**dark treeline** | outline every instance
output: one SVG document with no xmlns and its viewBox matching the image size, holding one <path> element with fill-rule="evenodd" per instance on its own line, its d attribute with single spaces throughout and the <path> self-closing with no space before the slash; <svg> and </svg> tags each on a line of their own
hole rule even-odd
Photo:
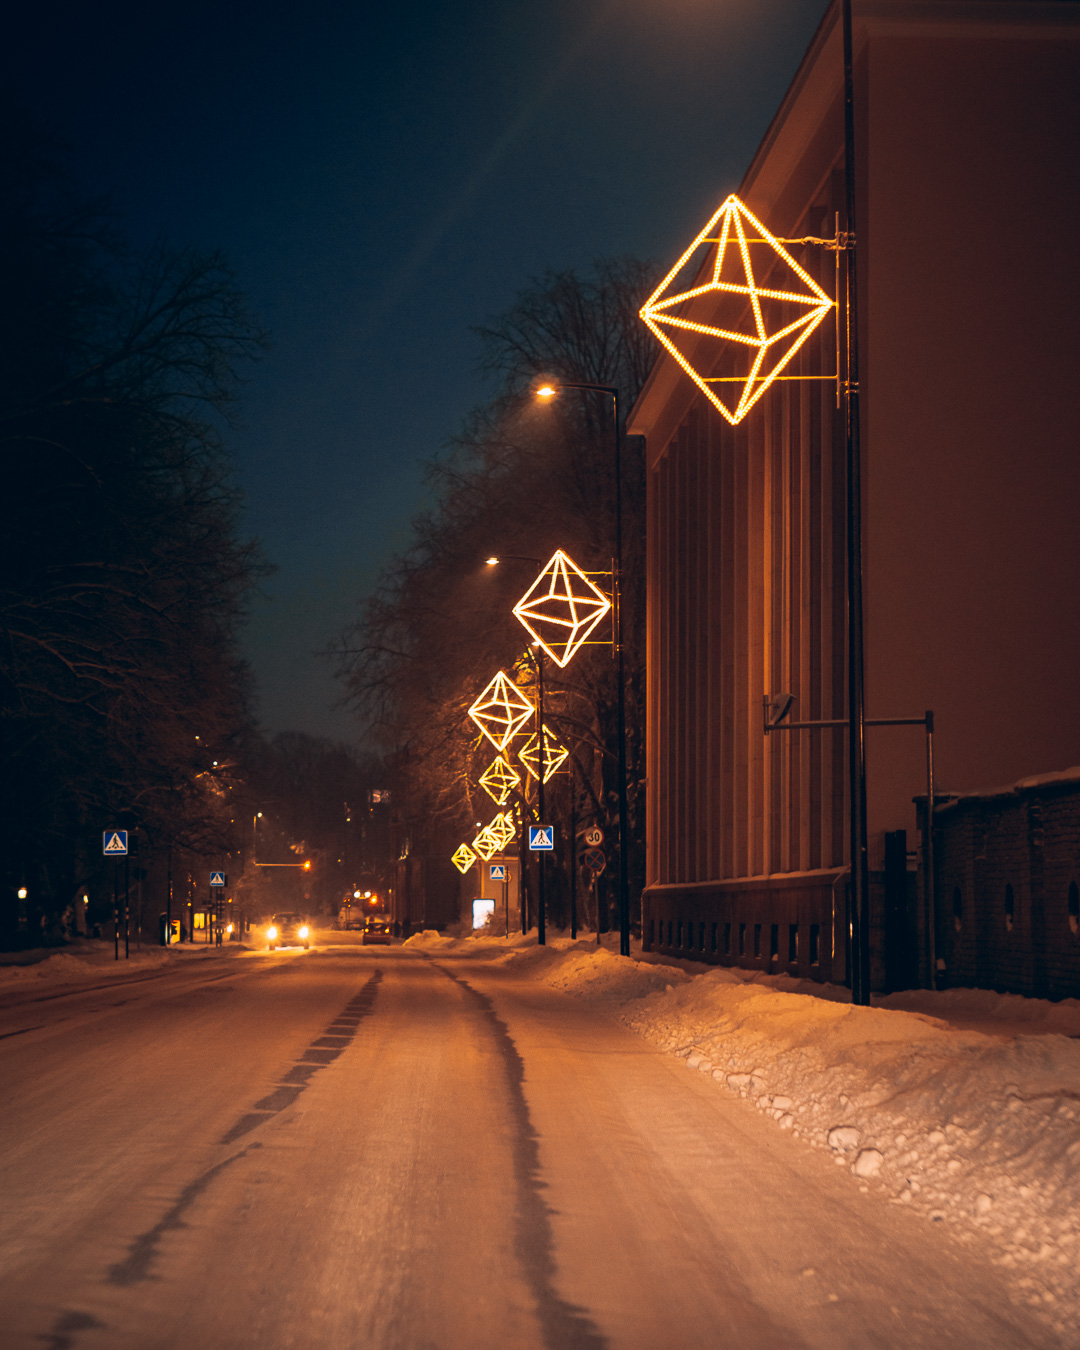
<svg viewBox="0 0 1080 1350">
<path fill-rule="evenodd" d="M 528 637 L 510 611 L 536 575 L 528 557 L 545 560 L 561 547 L 585 570 L 602 574 L 612 567 L 615 490 L 611 399 L 603 394 L 567 391 L 551 403 L 537 403 L 532 390 L 545 379 L 583 381 L 620 388 L 624 414 L 639 393 L 655 354 L 637 311 L 654 283 L 649 267 L 632 259 L 597 262 L 592 274 L 552 273 L 536 281 L 507 313 L 480 330 L 484 366 L 496 382 L 496 392 L 429 470 L 437 505 L 415 523 L 412 547 L 387 568 L 377 591 L 339 645 L 340 669 L 350 701 L 391 764 L 403 845 L 427 857 L 429 889 L 450 872 L 449 853 L 498 810 L 477 781 L 495 755 L 466 712 L 496 671 L 502 667 L 531 693 L 533 674 L 525 654 Z M 599 822 L 617 842 L 616 669 L 609 646 L 585 647 L 563 671 L 547 663 L 546 722 L 572 757 L 548 787 L 548 814 L 566 837 L 572 807 L 580 824 Z M 640 442 L 628 440 L 623 451 L 624 620 L 633 884 L 639 892 L 643 871 L 644 561 L 644 470 Z M 552 921 L 565 923 L 569 873 L 557 865 L 549 868 Z M 618 871 L 613 865 L 603 877 L 602 897 Z M 505 558 L 495 569 L 483 564 L 494 553 Z"/>
<path fill-rule="evenodd" d="M 257 550 L 239 532 L 239 499 L 222 438 L 243 364 L 258 353 L 262 340 L 221 256 L 160 245 L 138 254 L 126 247 L 103 208 L 79 194 L 50 148 L 25 129 L 5 138 L 0 176 L 0 409 L 5 517 L 0 543 L 0 935 L 51 926 L 83 890 L 102 882 L 101 831 L 108 826 L 136 830 L 143 850 L 216 856 L 233 845 L 234 803 L 251 729 L 250 680 L 235 643 L 246 600 L 261 569 Z"/>
</svg>

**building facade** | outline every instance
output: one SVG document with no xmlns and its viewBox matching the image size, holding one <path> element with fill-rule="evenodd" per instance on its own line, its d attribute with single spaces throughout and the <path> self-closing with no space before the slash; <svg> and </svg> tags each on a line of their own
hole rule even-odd
<svg viewBox="0 0 1080 1350">
<path fill-rule="evenodd" d="M 1080 6 L 1070 3 L 875 0 L 855 5 L 856 152 L 867 718 L 935 717 L 938 784 L 953 793 L 1080 763 L 1080 714 L 1072 697 L 1080 639 L 1080 549 L 1077 544 L 1080 271 L 1071 256 L 1080 203 L 1074 144 L 1080 119 Z M 648 875 L 642 910 L 644 943 L 675 954 L 834 981 L 848 979 L 846 730 L 833 728 L 764 734 L 763 697 L 794 693 L 793 721 L 846 718 L 846 483 L 837 322 L 825 321 L 778 380 L 738 424 L 730 426 L 669 354 L 658 360 L 627 427 L 645 438 L 648 479 Z M 837 6 L 831 6 L 741 186 L 738 197 L 781 239 L 830 241 L 844 228 L 842 58 Z M 917 840 L 913 798 L 924 789 L 925 739 L 915 726 L 867 730 L 875 988 L 887 982 L 886 838 Z M 843 309 L 842 270 L 827 244 L 787 244 L 792 256 Z M 912 906 L 913 978 L 928 983 L 933 942 L 925 905 Z M 724 358 L 691 334 L 683 352 L 701 374 L 722 380 Z"/>
</svg>

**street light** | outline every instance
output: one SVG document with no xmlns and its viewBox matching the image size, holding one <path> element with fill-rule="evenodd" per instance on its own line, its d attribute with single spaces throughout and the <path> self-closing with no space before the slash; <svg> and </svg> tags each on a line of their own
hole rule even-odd
<svg viewBox="0 0 1080 1350">
<path fill-rule="evenodd" d="M 545 802 L 544 797 L 544 703 L 543 650 L 539 643 L 535 641 L 528 650 L 534 655 L 537 677 L 537 702 L 535 706 L 537 743 L 540 748 L 539 772 L 537 779 L 537 804 L 538 824 L 544 825 Z M 546 918 L 544 852 L 539 852 L 537 858 L 537 945 L 546 945 Z M 545 564 L 539 559 L 525 555 L 493 555 L 487 559 L 487 565 L 493 566 L 504 560 L 528 562 L 534 565 L 539 572 Z M 523 934 L 526 920 L 523 888 L 521 894 L 522 906 Z"/>
<path fill-rule="evenodd" d="M 622 518 L 621 434 L 619 408 L 619 391 L 616 387 L 581 381 L 561 380 L 553 384 L 541 385 L 535 392 L 537 397 L 548 399 L 555 397 L 560 389 L 574 389 L 597 392 L 612 396 L 613 408 L 615 494 L 615 552 L 612 568 L 612 596 L 614 612 L 614 641 L 617 664 L 618 801 L 619 805 L 619 848 L 620 860 L 619 895 L 620 953 L 627 957 L 630 953 L 629 884 L 628 869 L 628 826 L 624 662 L 621 615 Z"/>
</svg>

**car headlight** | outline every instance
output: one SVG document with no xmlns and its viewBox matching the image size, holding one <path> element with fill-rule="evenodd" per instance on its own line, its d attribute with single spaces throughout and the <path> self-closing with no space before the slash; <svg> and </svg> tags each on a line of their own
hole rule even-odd
<svg viewBox="0 0 1080 1350">
<path fill-rule="evenodd" d="M 271 940 L 275 939 L 278 935 L 277 928 L 272 926 L 267 929 L 267 937 Z"/>
<path fill-rule="evenodd" d="M 299 937 L 307 939 L 309 932 L 308 926 L 305 925 L 300 927 L 299 932 Z"/>
</svg>

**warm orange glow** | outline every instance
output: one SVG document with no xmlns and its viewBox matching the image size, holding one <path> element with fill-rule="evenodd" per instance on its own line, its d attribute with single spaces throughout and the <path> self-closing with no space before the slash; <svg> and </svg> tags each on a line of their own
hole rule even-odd
<svg viewBox="0 0 1080 1350">
<path fill-rule="evenodd" d="M 479 783 L 497 805 L 504 805 L 514 788 L 521 782 L 520 776 L 501 753 L 488 767 L 480 777 Z"/>
<path fill-rule="evenodd" d="M 544 737 L 544 782 L 548 781 L 568 757 L 569 751 L 555 739 L 546 724 L 543 729 Z M 538 777 L 539 768 L 538 739 L 535 731 L 518 753 L 518 757 L 532 777 Z"/>
<path fill-rule="evenodd" d="M 469 715 L 476 723 L 482 732 L 492 743 L 501 752 L 534 712 L 533 705 L 508 678 L 503 671 L 499 671 L 469 710 Z"/>
<path fill-rule="evenodd" d="M 466 873 L 476 861 L 476 856 L 466 843 L 462 843 L 454 853 L 451 859 L 454 864 L 462 874 Z"/>
<path fill-rule="evenodd" d="M 498 564 L 500 560 L 497 556 L 494 555 L 489 557 L 485 560 L 485 565 L 490 566 L 494 566 Z"/>
<path fill-rule="evenodd" d="M 547 654 L 561 667 L 565 666 L 611 608 L 611 602 L 562 550 L 557 550 L 526 593 L 513 609 L 513 613 Z"/>
<path fill-rule="evenodd" d="M 549 385 L 545 385 L 540 387 L 535 391 L 537 396 L 545 399 L 554 397 L 556 393 L 556 389 Z"/>
<path fill-rule="evenodd" d="M 311 871 L 311 864 L 310 860 L 304 862 L 303 866 L 303 870 L 307 871 Z"/>
<path fill-rule="evenodd" d="M 770 386 L 833 307 L 833 301 L 737 197 L 730 195 L 687 249 L 640 311 L 641 318 L 671 355 L 730 423 L 737 424 Z M 676 345 L 672 330 L 699 334 L 746 347 L 750 365 L 748 373 L 727 380 L 700 374 Z M 734 297 L 739 310 L 725 309 L 733 317 L 749 315 L 749 322 L 742 331 L 686 318 L 683 307 L 703 296 L 711 296 L 714 308 L 723 296 Z M 702 243 L 717 245 L 711 280 L 688 290 L 664 294 Z M 757 272 L 761 274 L 780 260 L 805 290 L 762 288 L 756 281 L 751 249 L 757 250 Z M 778 303 L 799 307 L 795 320 L 780 321 L 776 316 Z M 770 312 L 771 322 L 766 322 L 766 309 Z"/>
</svg>

